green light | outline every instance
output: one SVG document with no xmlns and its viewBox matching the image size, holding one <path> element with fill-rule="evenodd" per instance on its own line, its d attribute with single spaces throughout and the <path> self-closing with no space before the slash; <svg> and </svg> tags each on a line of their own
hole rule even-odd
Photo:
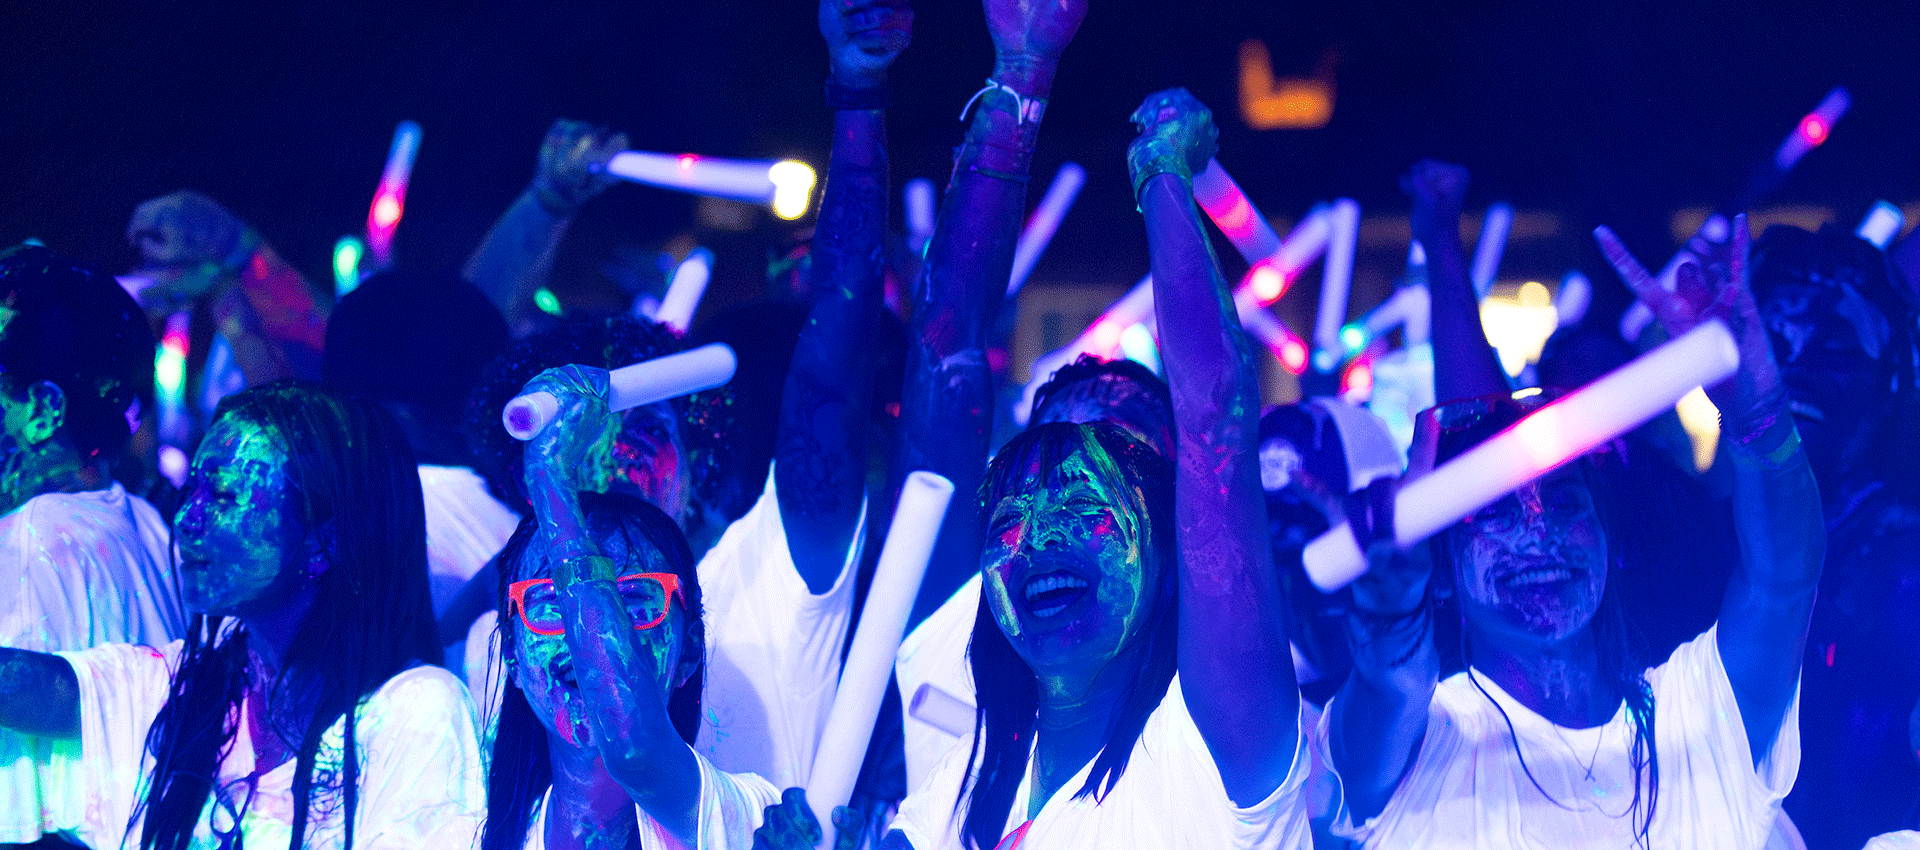
<svg viewBox="0 0 1920 850">
<path fill-rule="evenodd" d="M 360 282 L 359 268 L 366 251 L 365 243 L 356 236 L 342 236 L 335 244 L 333 258 L 333 269 L 335 276 L 336 296 L 344 296 L 358 286 Z"/>
<path fill-rule="evenodd" d="M 534 294 L 535 305 L 542 311 L 554 316 L 563 316 L 563 309 L 556 295 L 549 288 L 541 287 Z"/>
<path fill-rule="evenodd" d="M 1341 343 L 1348 353 L 1356 352 L 1365 347 L 1367 340 L 1365 331 L 1359 325 L 1346 325 L 1340 332 L 1339 336 Z"/>
</svg>

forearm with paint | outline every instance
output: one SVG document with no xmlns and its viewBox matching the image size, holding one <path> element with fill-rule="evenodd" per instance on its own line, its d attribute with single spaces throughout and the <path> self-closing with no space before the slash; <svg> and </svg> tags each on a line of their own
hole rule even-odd
<svg viewBox="0 0 1920 850">
<path fill-rule="evenodd" d="M 489 230 L 464 267 L 463 275 L 480 289 L 501 311 L 510 327 L 518 336 L 534 314 L 533 293 L 548 279 L 557 248 L 572 220 L 573 210 L 544 205 L 533 186 L 519 195 Z"/>
</svg>

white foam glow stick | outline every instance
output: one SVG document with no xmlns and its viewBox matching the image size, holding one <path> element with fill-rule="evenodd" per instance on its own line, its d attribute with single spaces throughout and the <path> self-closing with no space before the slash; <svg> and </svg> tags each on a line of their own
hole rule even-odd
<svg viewBox="0 0 1920 850">
<path fill-rule="evenodd" d="M 1394 504 L 1395 539 L 1400 547 L 1410 547 L 1495 500 L 1602 443 L 1641 424 L 1671 407 L 1695 388 L 1725 379 L 1739 369 L 1738 350 L 1725 324 L 1713 319 L 1662 345 L 1567 396 L 1532 413 L 1513 426 L 1399 489 Z M 1313 539 L 1303 551 L 1304 567 L 1315 585 L 1327 593 L 1343 587 L 1365 573 L 1367 562 L 1351 529 L 1344 523 Z"/>
<path fill-rule="evenodd" d="M 671 154 L 637 151 L 626 151 L 614 155 L 606 164 L 605 171 L 623 179 L 669 189 L 759 203 L 771 203 L 780 187 L 776 185 L 776 168 L 792 160 L 772 161 L 728 159 L 691 154 Z"/>
<path fill-rule="evenodd" d="M 1316 351 L 1316 368 L 1330 372 L 1344 353 L 1339 334 L 1346 319 L 1360 216 L 1359 205 L 1351 199 L 1343 198 L 1332 203 L 1328 216 L 1331 232 L 1326 252 L 1320 301 L 1315 321 L 1314 339 Z"/>
<path fill-rule="evenodd" d="M 976 716 L 975 706 L 930 683 L 922 683 L 909 701 L 908 712 L 911 717 L 926 723 L 956 738 L 966 736 L 972 732 Z"/>
<path fill-rule="evenodd" d="M 924 178 L 916 178 L 907 184 L 904 191 L 904 202 L 909 238 L 910 249 L 917 255 L 922 253 L 933 232 L 935 220 L 935 190 L 931 181 Z"/>
<path fill-rule="evenodd" d="M 712 251 L 697 246 L 677 268 L 653 317 L 656 321 L 682 333 L 690 330 L 692 320 L 709 281 L 713 259 Z"/>
<path fill-rule="evenodd" d="M 1887 201 L 1882 200 L 1877 202 L 1863 219 L 1856 232 L 1859 237 L 1868 241 L 1883 250 L 1901 230 L 1904 224 L 1904 218 L 1899 208 Z"/>
<path fill-rule="evenodd" d="M 1590 280 L 1578 270 L 1569 270 L 1563 277 L 1559 291 L 1556 295 L 1554 302 L 1559 327 L 1568 327 L 1578 324 L 1584 317 L 1591 304 L 1592 288 Z"/>
<path fill-rule="evenodd" d="M 390 263 L 392 239 L 404 209 L 405 197 L 423 133 L 421 126 L 414 121 L 401 121 L 396 128 L 385 167 L 369 212 L 367 224 L 367 244 L 375 268 L 383 268 Z"/>
<path fill-rule="evenodd" d="M 1495 281 L 1514 218 L 1514 211 L 1511 205 L 1497 201 L 1489 206 L 1484 216 L 1480 236 L 1476 243 L 1471 269 L 1471 280 L 1478 298 L 1484 299 Z"/>
<path fill-rule="evenodd" d="M 1016 245 L 1007 296 L 1012 297 L 1017 293 L 1031 273 L 1086 181 L 1086 170 L 1075 162 L 1066 162 L 1060 167 L 1047 191 L 1026 223 Z"/>
<path fill-rule="evenodd" d="M 737 366 L 734 350 L 722 343 L 711 343 L 691 350 L 638 362 L 609 371 L 609 407 L 617 412 L 721 386 L 731 379 Z M 503 424 L 508 434 L 519 440 L 531 439 L 552 422 L 558 411 L 558 400 L 547 392 L 535 392 L 515 397 L 506 404 L 502 414 Z"/>
<path fill-rule="evenodd" d="M 858 625 L 847 655 L 806 787 L 806 796 L 824 832 L 821 848 L 833 846 L 832 810 L 849 802 L 888 683 L 893 675 L 894 661 L 937 537 L 954 492 L 953 484 L 942 476 L 922 470 L 907 475 Z"/>
<path fill-rule="evenodd" d="M 1399 325 L 1405 328 L 1405 347 L 1413 347 L 1427 342 L 1430 336 L 1430 295 L 1424 285 L 1406 285 L 1398 288 L 1387 300 L 1368 314 L 1362 324 L 1366 340 L 1374 340 Z"/>
<path fill-rule="evenodd" d="M 1210 160 L 1206 169 L 1192 177 L 1194 200 L 1243 256 L 1251 262 L 1274 255 L 1281 248 L 1281 239 L 1271 225 L 1252 204 L 1244 192 L 1215 160 Z"/>
</svg>

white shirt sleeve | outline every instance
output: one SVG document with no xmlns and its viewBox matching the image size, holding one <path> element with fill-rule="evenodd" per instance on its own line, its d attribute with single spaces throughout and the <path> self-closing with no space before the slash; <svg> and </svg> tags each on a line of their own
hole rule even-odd
<svg viewBox="0 0 1920 850">
<path fill-rule="evenodd" d="M 88 847 L 120 847 L 144 784 L 146 739 L 150 726 L 167 700 L 170 682 L 184 646 L 180 640 L 159 648 L 127 644 L 108 644 L 83 651 L 59 653 L 73 666 L 78 684 L 82 759 L 76 764 L 53 764 L 53 775 L 61 776 L 67 803 L 55 816 L 60 828 L 73 831 Z"/>
<path fill-rule="evenodd" d="M 822 594 L 812 594 L 793 566 L 776 493 L 777 476 L 770 472 L 764 493 L 747 514 L 732 524 L 698 565 L 705 607 L 707 665 L 701 724 L 695 750 L 724 772 L 758 774 L 778 787 L 804 786 L 810 774 L 814 755 L 834 696 L 852 610 L 854 566 L 859 562 L 865 524 L 864 510 L 834 585 Z"/>
</svg>

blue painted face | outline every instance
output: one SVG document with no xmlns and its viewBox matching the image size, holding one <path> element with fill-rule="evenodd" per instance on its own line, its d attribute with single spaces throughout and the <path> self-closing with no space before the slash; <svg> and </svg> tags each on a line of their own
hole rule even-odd
<svg viewBox="0 0 1920 850">
<path fill-rule="evenodd" d="M 1146 538 L 1141 495 L 1128 489 L 1110 463 L 1099 463 L 1082 448 L 1053 469 L 1041 469 L 1037 459 L 1023 473 L 1023 485 L 993 505 L 981 565 L 990 611 L 1016 651 L 1037 673 L 1064 672 L 1109 662 L 1141 634 L 1160 582 L 1159 569 Z"/>
<path fill-rule="evenodd" d="M 1517 491 L 1469 517 L 1469 531 L 1453 537 L 1456 577 L 1466 620 L 1476 629 L 1511 635 L 1528 642 L 1555 643 L 1574 635 L 1589 623 L 1598 609 L 1607 578 L 1607 541 L 1592 495 L 1577 473 L 1563 469 Z"/>
<path fill-rule="evenodd" d="M 179 574 L 184 605 L 192 612 L 214 615 L 248 615 L 285 600 L 313 572 L 306 557 L 309 548 L 292 487 L 286 476 L 290 456 L 266 428 L 226 415 L 211 428 L 193 457 L 182 502 L 175 516 L 175 533 L 180 553 Z"/>
</svg>

